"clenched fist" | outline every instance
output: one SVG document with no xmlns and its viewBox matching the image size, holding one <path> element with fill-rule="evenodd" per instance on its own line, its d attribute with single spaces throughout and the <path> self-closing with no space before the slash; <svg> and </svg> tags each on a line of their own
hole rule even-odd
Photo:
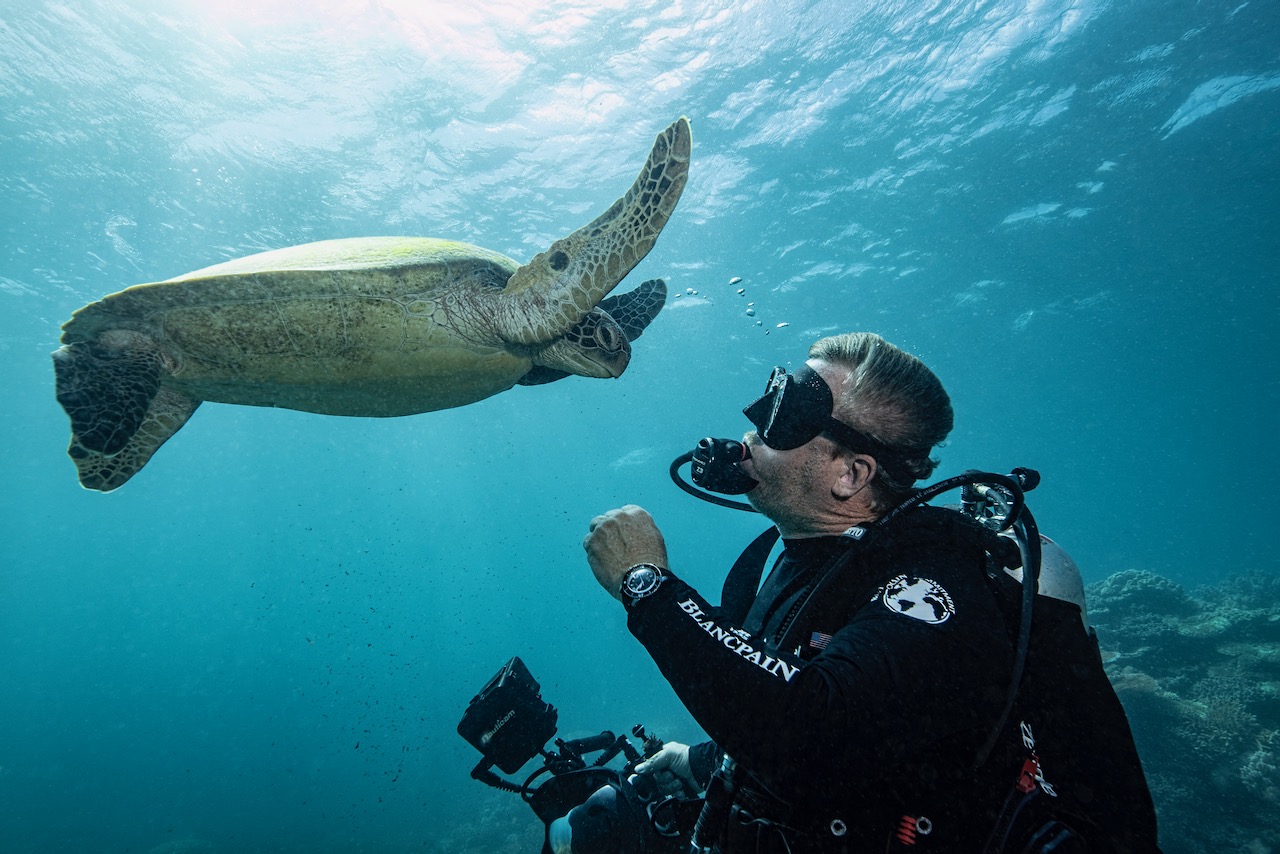
<svg viewBox="0 0 1280 854">
<path fill-rule="evenodd" d="M 593 518 L 583 542 L 589 563 L 597 580 L 611 595 L 620 600 L 620 589 L 623 576 L 630 567 L 642 563 L 652 563 L 664 569 L 668 568 L 665 541 L 649 513 L 637 505 L 626 505 Z"/>
</svg>

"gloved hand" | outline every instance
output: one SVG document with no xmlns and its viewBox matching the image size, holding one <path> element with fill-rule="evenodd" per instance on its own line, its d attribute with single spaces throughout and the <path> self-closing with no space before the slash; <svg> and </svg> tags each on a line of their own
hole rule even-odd
<svg viewBox="0 0 1280 854">
<path fill-rule="evenodd" d="M 701 790 L 691 770 L 688 745 L 676 742 L 667 742 L 659 752 L 636 766 L 635 773 L 649 775 L 663 795 L 692 797 Z"/>
</svg>

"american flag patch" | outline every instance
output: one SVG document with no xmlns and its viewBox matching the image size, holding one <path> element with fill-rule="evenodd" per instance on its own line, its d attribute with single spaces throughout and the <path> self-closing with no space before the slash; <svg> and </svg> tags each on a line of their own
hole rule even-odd
<svg viewBox="0 0 1280 854">
<path fill-rule="evenodd" d="M 819 650 L 824 650 L 832 639 L 832 635 L 819 632 L 813 632 L 809 640 L 808 645 L 810 649 Z"/>
</svg>

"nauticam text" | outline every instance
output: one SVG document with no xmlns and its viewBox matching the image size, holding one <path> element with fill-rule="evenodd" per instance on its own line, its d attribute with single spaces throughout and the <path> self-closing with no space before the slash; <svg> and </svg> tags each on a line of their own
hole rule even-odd
<svg viewBox="0 0 1280 854">
<path fill-rule="evenodd" d="M 497 733 L 515 714 L 515 710 L 510 710 L 501 718 L 497 720 L 493 728 L 482 734 L 481 739 L 481 743 L 487 745 Z"/>
<path fill-rule="evenodd" d="M 765 671 L 788 682 L 798 673 L 799 667 L 774 658 L 750 646 L 735 631 L 716 625 L 693 599 L 688 599 L 678 604 L 680 608 L 687 614 L 713 639 L 721 643 L 724 647 Z"/>
</svg>

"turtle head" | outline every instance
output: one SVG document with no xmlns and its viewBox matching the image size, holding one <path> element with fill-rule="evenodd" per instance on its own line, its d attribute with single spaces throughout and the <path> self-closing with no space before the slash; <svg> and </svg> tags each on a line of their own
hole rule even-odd
<svg viewBox="0 0 1280 854">
<path fill-rule="evenodd" d="M 583 376 L 598 378 L 617 378 L 625 371 L 630 359 L 631 347 L 623 328 L 606 310 L 596 307 L 564 335 L 536 353 L 533 359 L 535 365 Z"/>
<path fill-rule="evenodd" d="M 639 338 L 664 305 L 667 290 L 665 280 L 653 278 L 629 292 L 608 297 L 578 324 L 571 328 L 569 335 L 558 340 L 534 356 L 535 365 L 517 382 L 522 385 L 539 385 L 555 381 L 574 373 L 597 377 L 616 377 L 624 371 L 629 362 L 629 348 L 614 348 L 612 335 L 615 324 L 629 344 Z M 577 367 L 585 357 L 591 359 L 591 367 L 596 370 L 601 355 L 605 355 L 605 373 L 589 373 Z M 565 365 L 564 369 L 548 367 L 552 358 L 555 365 Z M 610 359 L 605 351 L 620 354 Z"/>
</svg>

